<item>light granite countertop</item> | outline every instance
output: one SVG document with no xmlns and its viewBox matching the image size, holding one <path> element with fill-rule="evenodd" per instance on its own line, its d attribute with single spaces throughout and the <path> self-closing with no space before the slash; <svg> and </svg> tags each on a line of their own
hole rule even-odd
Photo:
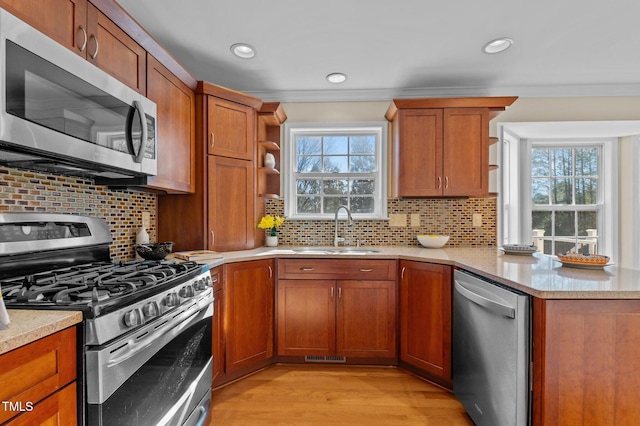
<svg viewBox="0 0 640 426">
<path fill-rule="evenodd" d="M 622 268 L 612 265 L 596 270 L 589 270 L 566 267 L 553 257 L 537 253 L 531 256 L 507 255 L 497 248 L 455 248 L 429 249 L 417 247 L 395 246 L 382 246 L 370 247 L 380 252 L 368 254 L 303 254 L 294 252 L 300 247 L 263 247 L 249 250 L 221 253 L 224 259 L 217 259 L 212 263 L 212 267 L 224 263 L 229 263 L 266 258 L 322 258 L 345 259 L 355 258 L 411 260 L 456 266 L 536 297 L 548 299 L 640 299 L 640 271 Z"/>
<path fill-rule="evenodd" d="M 0 354 L 2 354 L 57 332 L 81 322 L 83 317 L 81 311 L 59 311 L 8 309 L 9 316 L 11 321 L 7 329 L 0 330 Z"/>
</svg>

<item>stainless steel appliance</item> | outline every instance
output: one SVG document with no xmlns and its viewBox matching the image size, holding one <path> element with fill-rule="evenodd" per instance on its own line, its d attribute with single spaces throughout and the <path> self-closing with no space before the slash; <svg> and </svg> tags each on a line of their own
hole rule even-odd
<svg viewBox="0 0 640 426">
<path fill-rule="evenodd" d="M 517 293 L 466 272 L 456 270 L 454 274 L 453 365 L 453 391 L 477 426 L 522 426 L 530 423 L 530 297 L 524 294 Z"/>
<path fill-rule="evenodd" d="M 156 104 L 125 85 L 113 77 L 4 10 L 0 9 L 0 162 L 9 166 L 42 170 L 56 173 L 103 178 L 123 179 L 155 175 L 157 171 L 156 136 Z"/>
<path fill-rule="evenodd" d="M 82 371 L 79 376 L 84 385 L 80 394 L 79 409 L 80 425 L 199 425 L 207 418 L 211 399 L 213 284 L 208 266 L 193 262 L 149 261 L 111 262 L 109 257 L 110 231 L 102 219 L 70 215 L 18 213 L 0 215 L 0 285 L 7 308 L 78 310 L 83 312 L 84 345 L 80 352 Z"/>
</svg>

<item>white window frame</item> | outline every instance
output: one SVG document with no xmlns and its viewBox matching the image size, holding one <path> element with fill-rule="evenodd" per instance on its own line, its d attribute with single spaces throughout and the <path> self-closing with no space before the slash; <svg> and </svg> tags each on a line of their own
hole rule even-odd
<svg viewBox="0 0 640 426">
<path fill-rule="evenodd" d="M 614 260 L 618 255 L 618 176 L 617 172 L 618 156 L 618 138 L 595 138 L 565 139 L 561 138 L 545 139 L 520 139 L 500 127 L 501 148 L 500 148 L 503 168 L 499 203 L 501 207 L 499 215 L 499 244 L 529 244 L 533 242 L 532 238 L 531 166 L 531 148 L 535 143 L 553 147 L 601 145 L 601 188 L 602 205 L 598 225 L 600 235 L 597 252 L 609 255 Z"/>
<path fill-rule="evenodd" d="M 284 211 L 285 217 L 292 220 L 321 220 L 334 219 L 335 213 L 313 214 L 296 214 L 296 174 L 295 138 L 299 135 L 318 135 L 343 134 L 347 133 L 356 134 L 364 132 L 369 133 L 374 133 L 376 137 L 376 170 L 374 174 L 375 184 L 374 201 L 374 212 L 369 214 L 353 213 L 354 219 L 388 220 L 387 211 L 387 168 L 386 159 L 387 145 L 388 123 L 384 122 L 358 122 L 320 123 L 316 122 L 308 123 L 285 123 L 284 127 L 283 168 L 282 172 L 283 176 Z"/>
</svg>

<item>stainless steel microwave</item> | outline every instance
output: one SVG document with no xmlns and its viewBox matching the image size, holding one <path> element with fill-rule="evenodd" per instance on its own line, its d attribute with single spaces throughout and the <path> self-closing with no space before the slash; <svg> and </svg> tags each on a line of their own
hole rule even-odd
<svg viewBox="0 0 640 426">
<path fill-rule="evenodd" d="M 13 167 L 48 171 L 55 173 L 109 179 L 123 179 L 157 175 L 156 104 L 105 72 L 4 10 L 0 10 L 0 163 Z"/>
</svg>

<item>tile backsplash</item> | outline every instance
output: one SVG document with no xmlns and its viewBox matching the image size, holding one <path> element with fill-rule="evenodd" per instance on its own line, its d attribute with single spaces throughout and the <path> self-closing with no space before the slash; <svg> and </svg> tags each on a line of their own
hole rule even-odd
<svg viewBox="0 0 640 426">
<path fill-rule="evenodd" d="M 113 191 L 104 186 L 94 184 L 92 180 L 83 178 L 51 175 L 46 173 L 27 171 L 0 166 L 0 213 L 29 212 L 42 212 L 75 214 L 98 217 L 105 219 L 111 231 L 113 242 L 110 248 L 111 257 L 115 260 L 128 260 L 134 257 L 135 236 L 142 223 L 142 212 L 150 212 L 150 226 L 147 230 L 151 241 L 155 241 L 156 229 L 156 215 L 157 195 L 149 193 L 129 191 Z"/>
<path fill-rule="evenodd" d="M 481 247 L 496 246 L 496 198 L 457 198 L 455 199 L 389 199 L 387 210 L 391 221 L 371 220 L 355 220 L 351 227 L 347 227 L 344 221 L 339 222 L 339 235 L 345 237 L 348 245 L 387 245 L 418 246 L 417 234 L 430 234 L 449 235 L 450 239 L 445 247 Z M 333 245 L 334 220 L 290 220 L 285 222 L 278 233 L 279 245 Z M 274 199 L 266 201 L 266 214 L 283 216 L 284 204 L 282 199 Z M 473 226 L 473 214 L 481 214 L 481 226 Z M 419 220 L 419 226 L 412 226 L 411 216 Z"/>
</svg>

